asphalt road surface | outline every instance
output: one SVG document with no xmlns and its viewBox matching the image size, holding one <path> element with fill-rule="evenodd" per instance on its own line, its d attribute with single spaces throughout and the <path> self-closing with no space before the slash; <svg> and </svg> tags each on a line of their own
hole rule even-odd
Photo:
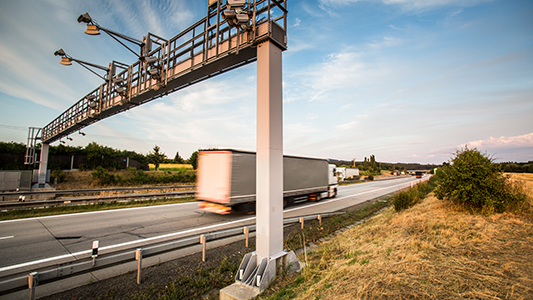
<svg viewBox="0 0 533 300">
<path fill-rule="evenodd" d="M 79 258 L 90 257 L 92 242 L 98 240 L 100 245 L 99 252 L 101 254 L 139 247 L 182 237 L 191 236 L 227 228 L 255 224 L 255 215 L 218 215 L 198 210 L 197 202 L 73 214 L 6 221 L 0 221 L 0 276 L 26 269 L 30 270 L 42 264 L 57 264 L 72 261 Z M 302 203 L 285 208 L 284 217 L 294 217 L 318 213 L 333 212 L 404 188 L 419 180 L 413 177 L 404 177 L 399 179 L 377 181 L 339 187 L 337 197 L 314 203 Z"/>
</svg>

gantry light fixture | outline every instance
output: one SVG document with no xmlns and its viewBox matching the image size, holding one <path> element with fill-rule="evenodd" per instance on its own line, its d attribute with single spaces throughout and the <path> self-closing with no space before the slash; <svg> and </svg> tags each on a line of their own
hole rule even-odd
<svg viewBox="0 0 533 300">
<path fill-rule="evenodd" d="M 91 69 L 89 67 L 97 68 L 106 72 L 106 76 L 110 75 L 109 74 L 110 68 L 91 63 L 76 59 L 65 53 L 63 49 L 60 49 L 54 52 L 55 57 L 56 56 L 60 56 L 61 60 L 60 64 L 63 65 L 68 66 L 72 65 L 72 61 L 76 62 L 77 63 L 105 81 L 107 80 L 106 77 L 102 76 Z"/>
<path fill-rule="evenodd" d="M 229 26 L 236 27 L 246 31 L 250 29 L 250 25 L 249 23 L 252 13 L 247 7 L 246 9 L 247 1 L 245 0 L 227 0 L 227 4 L 226 6 L 227 10 L 222 11 L 222 16 L 227 22 Z"/>
<path fill-rule="evenodd" d="M 112 80 L 114 75 L 116 74 L 116 68 L 119 67 L 123 69 L 127 69 L 128 65 L 116 61 L 112 61 L 109 65 L 109 67 L 106 67 L 99 65 L 76 59 L 65 53 L 64 49 L 60 49 L 54 52 L 54 56 L 61 56 L 61 60 L 60 64 L 63 65 L 68 66 L 72 65 L 72 61 L 77 63 L 99 77 L 106 81 Z M 105 71 L 106 73 L 105 77 L 97 73 L 88 67 L 91 67 Z M 91 96 L 95 97 L 92 94 Z M 88 99 L 91 100 L 93 99 Z"/>
<path fill-rule="evenodd" d="M 86 34 L 91 35 L 99 35 L 101 30 L 103 31 L 122 45 L 142 60 L 147 56 L 151 50 L 152 42 L 162 45 L 161 41 L 167 42 L 166 40 L 156 35 L 149 33 L 142 41 L 117 32 L 103 27 L 98 24 L 96 20 L 92 19 L 88 12 L 84 14 L 80 15 L 77 19 L 78 23 L 83 23 L 87 24 L 87 28 L 85 31 Z M 121 41 L 120 39 L 135 44 L 141 48 L 140 54 L 133 50 Z"/>
<path fill-rule="evenodd" d="M 122 45 L 135 55 L 142 61 L 146 63 L 144 66 L 150 76 L 158 81 L 161 81 L 161 66 L 157 64 L 158 58 L 149 56 L 152 49 L 152 44 L 155 43 L 162 47 L 163 43 L 168 41 L 154 34 L 149 33 L 144 37 L 142 41 L 103 27 L 101 26 L 87 12 L 81 15 L 77 18 L 78 23 L 83 23 L 87 24 L 86 34 L 91 35 L 99 35 L 101 30 L 103 31 Z M 140 47 L 140 54 L 139 54 L 133 50 L 120 40 L 123 40 L 134 44 Z M 120 86 L 117 91 L 120 95 L 125 96 L 126 94 L 126 89 L 124 86 Z M 158 89 L 160 85 L 156 85 L 155 88 Z"/>
</svg>

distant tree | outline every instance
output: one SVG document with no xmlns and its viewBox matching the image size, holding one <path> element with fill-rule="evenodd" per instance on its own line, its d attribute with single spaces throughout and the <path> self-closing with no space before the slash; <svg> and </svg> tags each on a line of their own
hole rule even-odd
<svg viewBox="0 0 533 300">
<path fill-rule="evenodd" d="M 197 163 L 199 151 L 194 151 L 196 152 L 193 152 L 187 162 L 193 166 L 193 169 L 197 169 Z"/>
<path fill-rule="evenodd" d="M 164 153 L 160 153 L 160 147 L 156 145 L 155 145 L 152 152 L 151 152 L 147 155 L 149 162 L 155 165 L 155 170 L 157 171 L 159 167 L 160 164 L 166 159 L 166 155 Z"/>
<path fill-rule="evenodd" d="M 0 153 L 20 154 L 25 154 L 26 150 L 26 145 L 23 143 L 19 143 L 11 141 L 12 142 L 0 142 Z"/>
<path fill-rule="evenodd" d="M 49 155 L 75 155 L 82 154 L 83 150 L 81 146 L 76 147 L 67 145 L 60 144 L 56 146 L 50 146 L 49 151 Z"/>
<path fill-rule="evenodd" d="M 173 161 L 174 161 L 174 163 L 178 164 L 182 164 L 184 163 L 184 159 L 179 155 L 179 152 L 176 152 L 176 154 Z"/>
</svg>

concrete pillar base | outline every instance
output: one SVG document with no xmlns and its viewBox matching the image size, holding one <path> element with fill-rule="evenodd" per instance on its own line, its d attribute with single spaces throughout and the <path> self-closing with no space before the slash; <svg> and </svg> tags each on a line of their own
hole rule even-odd
<svg viewBox="0 0 533 300">
<path fill-rule="evenodd" d="M 237 282 L 221 290 L 219 295 L 221 300 L 245 300 L 252 299 L 258 296 L 261 292 L 257 289 Z"/>
<path fill-rule="evenodd" d="M 32 186 L 32 190 L 39 189 L 54 190 L 55 190 L 55 189 L 51 187 L 48 183 L 37 183 Z"/>
<path fill-rule="evenodd" d="M 220 300 L 231 300 L 235 299 L 242 300 L 246 300 L 254 298 L 267 288 L 276 277 L 276 273 L 286 269 L 289 273 L 298 272 L 301 268 L 294 251 L 288 252 L 284 251 L 275 256 L 261 259 L 258 266 L 257 254 L 253 252 L 245 255 L 236 275 L 236 283 L 221 290 L 220 295 Z"/>
</svg>

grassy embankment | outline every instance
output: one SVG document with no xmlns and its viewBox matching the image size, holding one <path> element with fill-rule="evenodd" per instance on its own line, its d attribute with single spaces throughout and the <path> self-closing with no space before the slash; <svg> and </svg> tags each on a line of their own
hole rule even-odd
<svg viewBox="0 0 533 300">
<path fill-rule="evenodd" d="M 283 276 L 259 299 L 460 299 L 464 298 L 481 299 L 533 299 L 533 174 L 512 174 L 512 178 L 523 181 L 528 199 L 523 211 L 489 215 L 471 214 L 462 208 L 429 196 L 415 206 L 398 213 L 391 207 L 384 212 L 322 244 L 317 249 L 298 259 L 308 264 L 296 277 Z"/>
<path fill-rule="evenodd" d="M 100 187 L 123 186 L 137 186 L 172 185 L 181 185 L 173 180 L 157 180 L 157 178 L 165 179 L 163 178 L 171 179 L 172 176 L 179 178 L 179 174 L 186 175 L 180 177 L 187 181 L 187 178 L 192 178 L 189 182 L 184 182 L 180 184 L 194 184 L 194 176 L 195 172 L 190 164 L 161 164 L 156 172 L 153 165 L 149 165 L 150 171 L 142 171 L 133 169 L 125 170 L 117 170 L 113 171 L 105 170 L 100 171 L 96 170 L 68 172 L 63 173 L 64 179 L 58 183 L 57 188 L 61 190 L 71 190 L 86 189 Z M 111 175 L 115 178 L 107 184 L 102 183 L 106 177 Z M 99 175 L 95 177 L 93 174 Z"/>
</svg>

